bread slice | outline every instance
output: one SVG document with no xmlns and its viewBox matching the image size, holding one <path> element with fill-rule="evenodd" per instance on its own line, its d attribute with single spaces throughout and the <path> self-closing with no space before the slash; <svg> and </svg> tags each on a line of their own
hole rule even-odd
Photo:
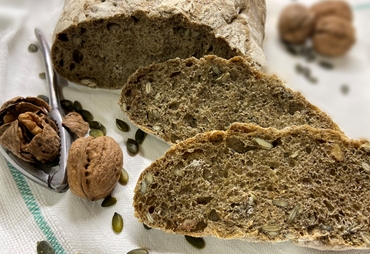
<svg viewBox="0 0 370 254">
<path fill-rule="evenodd" d="M 129 76 L 141 66 L 164 61 L 175 57 L 186 58 L 193 56 L 198 57 L 208 54 L 218 55 L 224 58 L 230 58 L 237 55 L 248 57 L 257 66 L 265 66 L 265 58 L 262 48 L 266 15 L 266 5 L 265 0 L 170 0 L 147 0 L 123 1 L 107 0 L 103 1 L 87 0 L 66 0 L 61 16 L 55 28 L 51 53 L 55 70 L 62 76 L 73 82 L 87 86 L 112 89 L 121 88 Z"/>
<path fill-rule="evenodd" d="M 251 241 L 276 242 L 289 240 L 296 244 L 321 249 L 335 249 L 368 248 L 370 244 L 370 143 L 364 140 L 360 141 L 350 140 L 337 131 L 318 129 L 307 126 L 294 126 L 281 130 L 273 128 L 263 128 L 255 125 L 235 123 L 226 131 L 213 131 L 197 135 L 170 148 L 164 156 L 155 161 L 141 173 L 136 186 L 134 200 L 135 216 L 146 225 L 173 233 L 198 237 L 211 235 L 221 238 L 238 238 Z"/>
<path fill-rule="evenodd" d="M 123 88 L 120 99 L 121 108 L 132 122 L 145 131 L 159 137 L 170 144 L 174 144 L 200 133 L 213 130 L 225 130 L 234 122 L 252 123 L 265 127 L 275 127 L 280 129 L 288 126 L 308 124 L 314 127 L 340 130 L 330 117 L 311 104 L 301 95 L 288 88 L 275 76 L 269 76 L 251 67 L 247 61 L 240 57 L 236 57 L 226 60 L 216 56 L 206 56 L 203 58 L 175 59 L 141 68 L 131 76 Z"/>
</svg>

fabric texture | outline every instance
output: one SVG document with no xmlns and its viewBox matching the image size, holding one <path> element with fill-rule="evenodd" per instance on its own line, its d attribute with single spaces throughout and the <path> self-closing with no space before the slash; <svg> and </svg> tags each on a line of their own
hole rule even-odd
<svg viewBox="0 0 370 254">
<path fill-rule="evenodd" d="M 127 186 L 117 185 L 112 194 L 119 200 L 116 205 L 106 208 L 101 207 L 101 201 L 92 202 L 76 197 L 69 191 L 62 193 L 56 193 L 38 185 L 24 176 L 10 165 L 0 155 L 0 238 L 1 246 L 0 253 L 36 253 L 36 241 L 46 240 L 50 242 L 57 253 L 125 253 L 136 248 L 146 248 L 152 253 L 275 253 L 310 254 L 323 252 L 295 246 L 288 242 L 280 243 L 251 243 L 239 240 L 223 240 L 205 236 L 206 246 L 203 250 L 198 250 L 189 245 L 181 235 L 168 234 L 157 230 L 147 230 L 135 219 L 132 205 L 133 191 L 140 173 L 154 160 L 164 154 L 169 146 L 151 136 L 147 136 L 137 156 L 127 154 L 126 145 L 127 138 L 134 138 L 136 127 L 130 124 L 130 131 L 126 133 L 120 132 L 115 125 L 115 118 L 127 120 L 118 107 L 119 92 L 88 88 L 69 83 L 62 91 L 63 97 L 72 101 L 77 100 L 94 115 L 95 120 L 100 121 L 108 130 L 107 134 L 115 139 L 120 145 L 124 153 L 124 167 L 131 177 Z M 370 31 L 368 25 L 370 14 L 370 1 L 360 0 L 349 1 L 353 7 L 355 18 L 354 22 L 357 32 L 357 42 L 351 51 L 344 57 L 330 60 L 336 67 L 332 70 L 325 70 L 319 67 L 317 63 L 305 63 L 303 59 L 294 57 L 285 52 L 277 36 L 276 24 L 279 13 L 284 6 L 292 2 L 288 0 L 267 0 L 268 11 L 265 42 L 264 46 L 268 63 L 267 72 L 278 75 L 293 89 L 301 92 L 311 102 L 326 111 L 351 138 L 370 138 L 370 111 L 368 107 L 370 96 L 369 70 L 370 62 Z M 63 0 L 48 1 L 44 0 L 0 0 L 0 104 L 16 96 L 36 96 L 40 94 L 49 95 L 45 80 L 39 78 L 39 73 L 45 72 L 41 52 L 31 53 L 27 50 L 29 43 L 38 43 L 33 31 L 37 27 L 42 31 L 50 44 L 54 28 L 63 6 Z M 308 65 L 320 81 L 313 86 L 293 69 L 297 63 Z M 124 228 L 120 234 L 115 234 L 111 227 L 111 221 L 115 211 L 123 216 Z M 340 89 L 345 83 L 349 88 L 349 93 L 344 96 Z M 353 250 L 344 253 L 356 254 L 363 253 L 363 251 Z M 303 1 L 308 5 L 316 1 Z"/>
</svg>

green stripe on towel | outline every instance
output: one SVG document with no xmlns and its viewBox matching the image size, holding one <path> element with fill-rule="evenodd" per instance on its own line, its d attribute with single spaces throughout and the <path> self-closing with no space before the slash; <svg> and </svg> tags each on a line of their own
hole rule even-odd
<svg viewBox="0 0 370 254">
<path fill-rule="evenodd" d="M 53 247 L 56 253 L 61 254 L 66 253 L 63 247 L 59 243 L 52 230 L 42 215 L 40 207 L 34 197 L 24 176 L 17 170 L 11 165 L 7 162 L 8 166 L 13 177 L 25 203 L 33 216 L 36 223 L 46 237 L 46 238 L 50 243 Z M 35 251 L 36 249 L 36 242 L 35 244 Z M 42 240 L 44 239 L 40 239 L 40 241 Z"/>
</svg>

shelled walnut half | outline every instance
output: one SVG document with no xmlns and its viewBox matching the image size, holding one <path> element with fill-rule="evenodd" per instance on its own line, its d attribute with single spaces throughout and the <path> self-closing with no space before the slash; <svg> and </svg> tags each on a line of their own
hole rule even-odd
<svg viewBox="0 0 370 254">
<path fill-rule="evenodd" d="M 16 97 L 2 104 L 0 111 L 0 144 L 18 157 L 27 162 L 34 163 L 42 163 L 51 162 L 58 158 L 60 150 L 60 138 L 58 134 L 58 129 L 55 123 L 48 115 L 50 108 L 48 104 L 43 100 L 36 97 Z"/>
</svg>

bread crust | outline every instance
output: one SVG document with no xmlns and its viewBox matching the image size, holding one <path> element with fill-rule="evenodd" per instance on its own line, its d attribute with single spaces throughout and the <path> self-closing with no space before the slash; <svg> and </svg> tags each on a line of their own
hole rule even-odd
<svg viewBox="0 0 370 254">
<path fill-rule="evenodd" d="M 367 221 L 369 216 L 367 195 L 370 195 L 370 186 L 367 180 L 369 172 L 363 163 L 369 164 L 370 142 L 363 140 L 350 140 L 338 131 L 318 129 L 307 126 L 294 126 L 279 130 L 272 128 L 263 128 L 250 124 L 235 123 L 227 131 L 212 131 L 196 135 L 170 148 L 164 156 L 155 161 L 143 171 L 137 182 L 133 205 L 135 209 L 135 215 L 139 221 L 151 227 L 163 230 L 170 233 L 189 235 L 196 237 L 211 236 L 227 239 L 238 239 L 261 242 L 277 242 L 288 241 L 301 246 L 324 250 L 364 249 L 368 248 L 369 225 Z M 337 146 L 344 157 L 337 157 Z M 266 143 L 271 143 L 270 149 Z"/>
<path fill-rule="evenodd" d="M 266 15 L 266 5 L 264 0 L 181 0 L 151 1 L 147 0 L 127 1 L 66 0 L 63 10 L 54 32 L 53 43 L 51 51 L 54 67 L 58 73 L 73 82 L 87 86 L 114 89 L 120 88 L 129 76 L 140 66 L 144 66 L 154 62 L 161 62 L 175 57 L 186 58 L 193 55 L 200 57 L 206 54 L 211 53 L 227 58 L 237 55 L 248 57 L 257 66 L 265 66 L 265 58 L 262 48 Z"/>
</svg>

